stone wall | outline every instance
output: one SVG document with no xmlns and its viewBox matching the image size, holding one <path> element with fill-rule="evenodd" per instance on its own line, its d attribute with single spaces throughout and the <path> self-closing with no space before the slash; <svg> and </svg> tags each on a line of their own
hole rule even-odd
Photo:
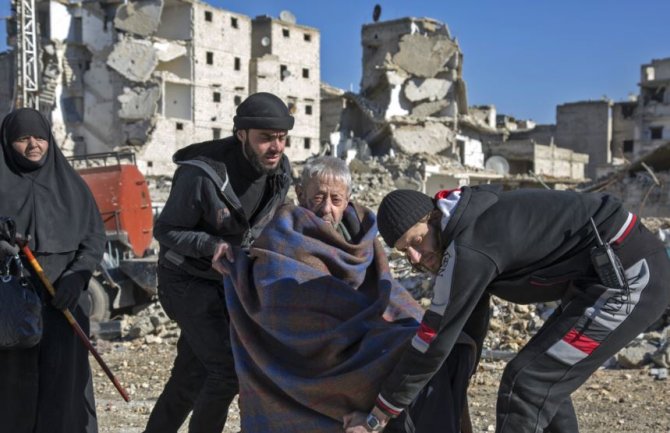
<svg viewBox="0 0 670 433">
<path fill-rule="evenodd" d="M 607 165 L 612 161 L 610 148 L 611 134 L 610 118 L 609 113 L 611 103 L 607 101 L 584 101 L 564 104 L 557 106 L 557 114 L 556 145 L 589 155 L 589 162 L 586 175 L 590 178 L 595 178 L 599 166 Z"/>
</svg>

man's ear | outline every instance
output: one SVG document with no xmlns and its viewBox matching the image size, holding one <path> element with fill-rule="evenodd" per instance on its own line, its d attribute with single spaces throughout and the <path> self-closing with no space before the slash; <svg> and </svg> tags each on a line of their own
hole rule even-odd
<svg viewBox="0 0 670 433">
<path fill-rule="evenodd" d="M 304 207 L 303 193 L 304 191 L 301 184 L 295 184 L 294 186 L 299 205 L 303 206 Z"/>
<path fill-rule="evenodd" d="M 246 141 L 247 133 L 247 131 L 245 130 L 237 130 L 236 133 L 237 138 L 243 143 Z"/>
</svg>

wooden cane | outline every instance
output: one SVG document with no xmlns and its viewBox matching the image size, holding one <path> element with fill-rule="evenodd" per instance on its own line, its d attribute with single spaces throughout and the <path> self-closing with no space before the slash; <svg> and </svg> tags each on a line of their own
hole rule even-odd
<svg viewBox="0 0 670 433">
<path fill-rule="evenodd" d="M 130 397 L 118 381 L 100 355 L 96 350 L 72 314 L 67 308 L 63 308 L 61 311 L 77 335 L 88 350 L 93 356 L 126 402 L 130 402 Z M 22 251 L 37 274 L 40 280 L 52 297 L 55 296 L 56 291 L 51 283 L 46 276 L 41 266 L 34 256 L 27 244 L 22 246 Z"/>
</svg>

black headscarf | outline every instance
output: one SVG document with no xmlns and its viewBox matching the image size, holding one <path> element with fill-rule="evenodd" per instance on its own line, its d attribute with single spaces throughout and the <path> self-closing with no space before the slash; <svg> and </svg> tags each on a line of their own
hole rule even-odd
<svg viewBox="0 0 670 433">
<path fill-rule="evenodd" d="M 95 202 L 90 191 L 82 179 L 68 163 L 54 140 L 49 123 L 43 115 L 34 109 L 24 108 L 13 111 L 5 117 L 0 128 L 0 141 L 2 145 L 2 159 L 0 163 L 0 215 L 15 218 L 18 232 L 32 237 L 30 244 L 32 250 L 39 253 L 64 253 L 76 251 L 82 241 L 96 226 L 96 220 L 99 216 Z M 43 137 L 48 140 L 49 145 L 46 156 L 40 162 L 31 162 L 13 149 L 12 144 L 16 139 L 25 136 Z"/>
</svg>

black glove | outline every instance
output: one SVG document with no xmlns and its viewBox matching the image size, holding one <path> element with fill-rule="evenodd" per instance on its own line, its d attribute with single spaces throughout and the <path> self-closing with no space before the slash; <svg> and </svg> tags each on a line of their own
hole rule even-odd
<svg viewBox="0 0 670 433">
<path fill-rule="evenodd" d="M 4 263 L 5 259 L 12 256 L 16 255 L 19 251 L 19 247 L 16 245 L 12 245 L 8 242 L 4 240 L 0 240 L 0 263 Z"/>
<path fill-rule="evenodd" d="M 52 304 L 55 308 L 60 309 L 68 308 L 71 312 L 77 306 L 79 298 L 86 285 L 88 279 L 84 272 L 67 272 L 59 278 L 56 284 L 56 293 L 52 300 Z"/>
</svg>

